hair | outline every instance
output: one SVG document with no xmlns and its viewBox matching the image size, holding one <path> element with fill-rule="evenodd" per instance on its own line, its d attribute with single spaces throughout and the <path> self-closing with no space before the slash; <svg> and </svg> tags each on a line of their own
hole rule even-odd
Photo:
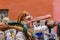
<svg viewBox="0 0 60 40">
<path fill-rule="evenodd" d="M 46 26 L 48 21 L 48 20 L 46 20 L 45 23 Z"/>
<path fill-rule="evenodd" d="M 51 27 L 52 28 L 56 26 L 54 25 L 56 25 L 54 20 L 48 20 L 46 23 L 46 25 Z"/>
<path fill-rule="evenodd" d="M 29 15 L 28 13 L 24 11 L 24 12 L 21 13 L 18 17 L 17 22 L 20 22 L 24 20 L 24 16 L 25 17 Z"/>
<path fill-rule="evenodd" d="M 38 20 L 37 23 L 40 23 L 40 20 Z"/>
</svg>

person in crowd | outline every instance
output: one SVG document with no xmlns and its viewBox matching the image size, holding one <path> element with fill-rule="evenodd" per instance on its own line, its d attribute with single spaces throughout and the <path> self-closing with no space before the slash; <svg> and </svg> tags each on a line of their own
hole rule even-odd
<svg viewBox="0 0 60 40">
<path fill-rule="evenodd" d="M 11 33 L 12 40 L 15 40 L 16 38 L 16 29 L 10 29 L 10 33 Z"/>
<path fill-rule="evenodd" d="M 54 20 L 47 20 L 47 26 L 49 30 L 49 40 L 55 40 L 56 35 L 55 35 L 53 27 L 54 29 L 55 25 L 56 25 Z"/>
<path fill-rule="evenodd" d="M 5 40 L 4 32 L 0 30 L 0 40 Z"/>
<path fill-rule="evenodd" d="M 27 40 L 23 32 L 19 31 L 18 31 L 16 35 L 16 40 Z"/>
<path fill-rule="evenodd" d="M 57 35 L 59 40 L 60 40 L 60 21 L 57 25 Z"/>
<path fill-rule="evenodd" d="M 37 21 L 33 23 L 34 27 L 34 34 L 36 35 L 35 39 L 39 39 L 38 38 L 41 40 L 48 40 L 48 38 L 46 37 L 49 37 L 44 34 L 48 34 L 48 31 L 45 31 L 48 29 L 47 26 L 42 24 L 40 20 L 38 21 Z M 45 37 L 45 38 L 44 39 L 44 37 Z"/>
<path fill-rule="evenodd" d="M 4 18 L 3 18 L 2 22 L 0 24 L 0 29 L 3 31 L 7 29 L 8 29 L 8 25 L 7 27 L 9 20 L 9 19 L 10 18 L 6 17 Z"/>
<path fill-rule="evenodd" d="M 37 21 L 37 24 L 34 25 L 34 32 L 36 36 L 37 39 L 42 40 L 43 40 L 43 33 L 39 31 L 43 29 L 42 28 L 40 24 L 40 21 Z"/>
<path fill-rule="evenodd" d="M 12 39 L 11 35 L 10 30 L 6 30 L 5 32 L 6 40 L 12 40 Z"/>
<path fill-rule="evenodd" d="M 6 33 L 4 31 L 8 28 L 7 25 L 9 21 L 9 18 L 8 17 L 3 18 L 2 22 L 0 23 L 0 30 L 4 32 L 4 37 L 7 38 L 6 40 L 8 39 L 6 36 Z M 9 39 L 10 39 L 10 38 Z"/>
<path fill-rule="evenodd" d="M 41 26 L 42 26 L 44 30 L 42 31 L 44 40 L 48 40 L 49 38 L 48 39 L 49 32 L 48 28 L 46 24 L 46 20 L 41 20 Z"/>
</svg>

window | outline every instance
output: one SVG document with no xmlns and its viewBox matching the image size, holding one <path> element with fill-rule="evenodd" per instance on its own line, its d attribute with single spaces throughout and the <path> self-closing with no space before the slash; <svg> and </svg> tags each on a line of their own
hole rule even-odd
<svg viewBox="0 0 60 40">
<path fill-rule="evenodd" d="M 10 10 L 6 9 L 0 9 L 0 21 L 1 23 L 4 17 L 8 17 L 8 11 Z"/>
</svg>

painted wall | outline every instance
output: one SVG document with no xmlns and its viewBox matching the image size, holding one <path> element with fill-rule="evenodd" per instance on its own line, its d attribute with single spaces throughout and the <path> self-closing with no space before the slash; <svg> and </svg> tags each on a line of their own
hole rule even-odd
<svg viewBox="0 0 60 40">
<path fill-rule="evenodd" d="M 0 9 L 9 9 L 9 16 L 10 20 L 16 20 L 18 16 L 23 10 L 27 10 L 32 16 L 37 17 L 35 16 L 40 16 L 44 15 L 49 14 L 53 15 L 53 2 L 52 0 L 0 0 Z M 52 17 L 49 19 L 53 19 L 53 16 Z"/>
<path fill-rule="evenodd" d="M 55 21 L 56 19 L 57 23 L 60 22 L 60 0 L 53 0 L 53 5 L 54 9 L 53 7 L 54 12 L 53 10 L 54 13 L 54 17 L 53 17 Z M 55 27 L 55 32 L 57 32 L 57 27 Z"/>
<path fill-rule="evenodd" d="M 55 21 L 60 22 L 60 0 L 54 0 L 53 4 L 54 8 L 54 20 L 57 20 Z"/>
</svg>

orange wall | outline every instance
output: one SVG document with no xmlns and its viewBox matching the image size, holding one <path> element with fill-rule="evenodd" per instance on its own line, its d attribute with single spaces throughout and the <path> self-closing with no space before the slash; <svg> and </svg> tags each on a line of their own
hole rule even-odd
<svg viewBox="0 0 60 40">
<path fill-rule="evenodd" d="M 36 16 L 40 16 L 44 15 L 49 14 L 53 15 L 53 6 L 52 3 L 53 5 L 52 0 L 0 0 L 0 9 L 9 9 L 9 17 L 12 21 L 13 20 L 17 19 L 17 17 L 23 10 L 27 10 L 31 15 L 35 17 Z M 49 19 L 53 19 L 53 16 L 52 17 Z"/>
</svg>

